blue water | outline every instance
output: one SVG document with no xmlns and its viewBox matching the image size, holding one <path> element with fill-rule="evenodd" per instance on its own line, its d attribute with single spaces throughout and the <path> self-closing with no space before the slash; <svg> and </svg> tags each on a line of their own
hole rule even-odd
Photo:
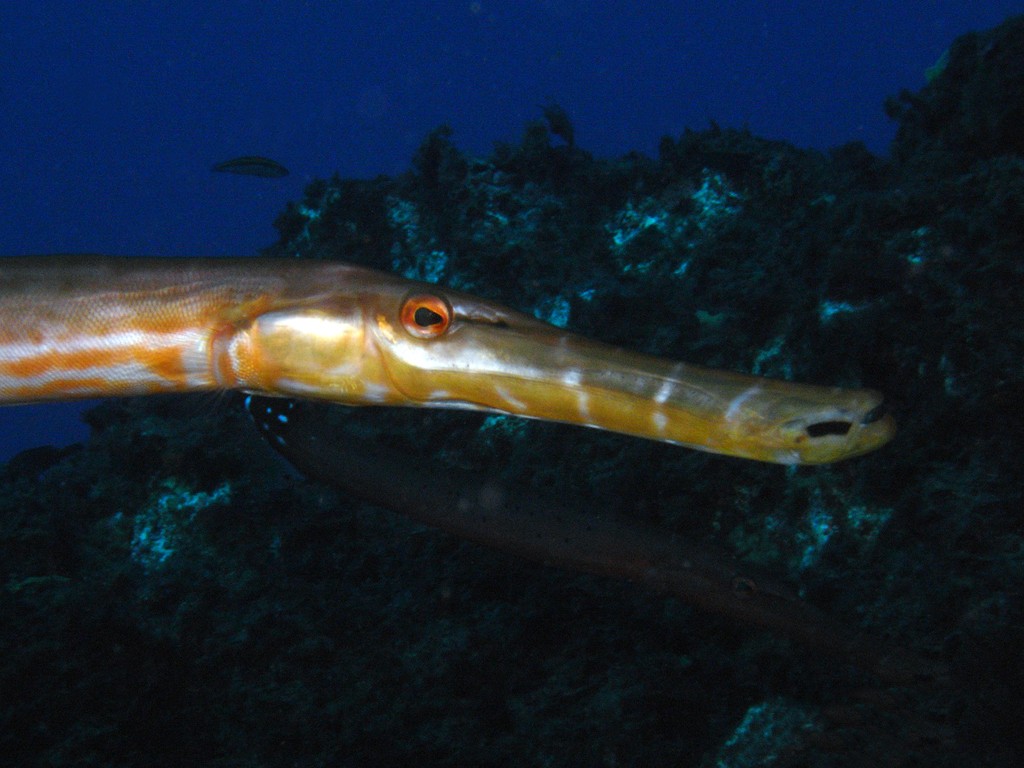
<svg viewBox="0 0 1024 768">
<path fill-rule="evenodd" d="M 709 125 L 748 127 L 756 134 L 823 149 L 855 139 L 884 154 L 894 130 L 881 108 L 886 96 L 922 86 L 925 72 L 959 33 L 989 27 L 1024 8 L 1021 2 L 856 2 L 768 4 L 749 2 L 582 2 L 575 0 L 497 2 L 243 2 L 227 3 L 13 1 L 0 9 L 0 255 L 63 252 L 206 255 L 250 254 L 274 241 L 273 218 L 316 176 L 362 177 L 402 172 L 424 136 L 439 124 L 451 125 L 461 148 L 485 154 L 495 141 L 514 141 L 545 104 L 558 102 L 572 117 L 579 147 L 604 157 L 636 150 L 654 155 L 661 136 Z M 26 447 L 79 440 L 86 432 L 75 416 L 81 406 L 0 408 L 0 461 Z M 210 164 L 241 154 L 266 154 L 291 168 L 291 176 L 276 181 L 209 173 Z"/>
</svg>

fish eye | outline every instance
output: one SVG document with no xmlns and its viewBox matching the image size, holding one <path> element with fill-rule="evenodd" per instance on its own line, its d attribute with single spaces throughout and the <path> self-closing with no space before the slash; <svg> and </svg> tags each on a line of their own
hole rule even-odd
<svg viewBox="0 0 1024 768">
<path fill-rule="evenodd" d="M 450 304 L 442 297 L 430 294 L 413 294 L 406 298 L 400 310 L 400 319 L 405 330 L 414 336 L 427 339 L 439 337 L 450 327 L 453 313 Z"/>
</svg>

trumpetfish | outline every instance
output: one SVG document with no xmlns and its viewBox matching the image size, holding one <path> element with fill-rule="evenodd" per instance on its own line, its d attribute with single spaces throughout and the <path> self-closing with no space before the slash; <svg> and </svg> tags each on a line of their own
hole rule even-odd
<svg viewBox="0 0 1024 768">
<path fill-rule="evenodd" d="M 893 436 L 894 424 L 878 392 L 808 385 L 716 370 L 628 351 L 576 335 L 501 305 L 445 288 L 338 262 L 260 259 L 50 256 L 0 258 L 0 404 L 196 391 L 233 390 L 262 395 L 303 398 L 358 405 L 467 408 L 587 426 L 726 455 L 782 464 L 818 464 L 857 456 L 882 446 Z"/>
<path fill-rule="evenodd" d="M 245 407 L 268 442 L 307 478 L 339 488 L 345 492 L 461 538 L 551 566 L 621 578 L 680 598 L 702 610 L 723 615 L 738 622 L 768 628 L 801 643 L 854 664 L 888 682 L 904 684 L 916 679 L 935 679 L 943 674 L 941 666 L 834 618 L 800 599 L 791 588 L 710 545 L 689 543 L 672 532 L 608 512 L 599 505 L 583 511 L 565 500 L 510 484 L 499 477 L 466 470 L 387 449 L 325 419 L 323 410 L 290 399 L 246 396 Z"/>
</svg>

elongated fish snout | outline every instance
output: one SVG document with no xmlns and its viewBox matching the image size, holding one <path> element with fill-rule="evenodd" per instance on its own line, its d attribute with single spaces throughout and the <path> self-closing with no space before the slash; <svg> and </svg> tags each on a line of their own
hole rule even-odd
<svg viewBox="0 0 1024 768">
<path fill-rule="evenodd" d="M 381 358 L 392 386 L 403 393 L 409 405 L 474 408 L 598 428 L 732 456 L 783 464 L 824 463 L 856 456 L 878 448 L 891 438 L 895 424 L 884 408 L 880 394 L 871 391 L 812 386 L 699 367 L 627 351 L 571 334 L 510 310 L 458 294 L 435 291 L 410 295 L 379 335 Z"/>
</svg>

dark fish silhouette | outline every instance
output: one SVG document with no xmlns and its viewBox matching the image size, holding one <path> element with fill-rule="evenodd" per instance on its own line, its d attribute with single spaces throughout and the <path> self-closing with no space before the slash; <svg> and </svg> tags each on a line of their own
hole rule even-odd
<svg viewBox="0 0 1024 768">
<path fill-rule="evenodd" d="M 549 565 L 627 579 L 683 598 L 699 607 L 748 624 L 771 628 L 807 645 L 849 661 L 885 680 L 904 684 L 911 679 L 936 679 L 944 674 L 942 667 L 849 627 L 801 600 L 787 586 L 756 572 L 708 544 L 690 543 L 667 531 L 606 512 L 574 508 L 568 501 L 506 487 L 501 480 L 438 463 L 432 465 L 366 440 L 326 420 L 324 409 L 286 398 L 247 396 L 244 405 L 270 445 L 306 476 L 455 535 Z"/>
<path fill-rule="evenodd" d="M 552 134 L 561 138 L 565 141 L 568 146 L 574 147 L 574 128 L 571 120 L 566 110 L 558 104 L 553 102 L 541 107 L 543 115 L 548 125 L 548 129 Z"/>
<path fill-rule="evenodd" d="M 289 175 L 288 169 L 274 160 L 259 156 L 242 156 L 215 164 L 211 170 L 215 172 L 223 172 L 267 178 L 280 178 Z"/>
</svg>

